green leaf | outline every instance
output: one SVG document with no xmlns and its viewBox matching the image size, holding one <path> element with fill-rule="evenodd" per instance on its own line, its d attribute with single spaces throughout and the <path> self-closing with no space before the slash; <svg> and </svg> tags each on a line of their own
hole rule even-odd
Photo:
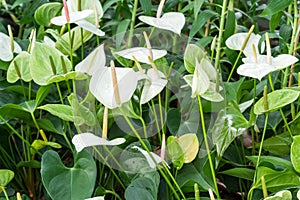
<svg viewBox="0 0 300 200">
<path fill-rule="evenodd" d="M 300 153 L 299 155 L 300 147 L 300 136 L 298 135 L 293 138 L 293 142 L 291 148 L 291 152 L 290 157 L 291 155 L 291 161 L 295 170 L 298 172 L 300 172 Z"/>
<path fill-rule="evenodd" d="M 179 110 L 174 108 L 170 108 L 167 114 L 167 126 L 172 135 L 176 135 L 178 130 L 180 126 L 181 120 L 181 114 Z"/>
<path fill-rule="evenodd" d="M 228 102 L 234 101 L 239 103 L 240 98 L 241 94 L 241 87 L 244 81 L 244 78 L 242 78 L 237 81 L 233 82 L 226 82 L 224 83 L 226 100 Z"/>
<path fill-rule="evenodd" d="M 169 136 L 167 140 L 167 149 L 168 155 L 170 155 L 173 165 L 177 170 L 181 169 L 184 163 L 184 153 L 180 145 L 174 136 Z"/>
<path fill-rule="evenodd" d="M 279 192 L 278 192 L 274 195 L 266 198 L 263 200 L 292 200 L 292 195 L 290 191 L 288 190 L 284 190 Z"/>
<path fill-rule="evenodd" d="M 234 113 L 235 111 L 229 114 L 225 114 L 224 110 L 220 110 L 219 114 L 211 131 L 212 133 L 213 142 L 216 146 L 216 148 L 218 156 L 222 157 L 225 151 L 233 141 L 235 138 L 243 134 L 246 129 L 248 125 L 245 121 L 241 116 Z M 239 126 L 234 120 L 235 119 L 241 121 L 243 125 Z M 237 127 L 231 126 L 233 125 L 237 125 Z M 229 109 L 228 107 L 227 110 Z"/>
<path fill-rule="evenodd" d="M 11 119 L 16 118 L 21 119 L 27 121 L 31 121 L 32 119 L 30 113 L 25 109 L 22 106 L 14 104 L 7 104 L 3 106 L 0 109 L 1 116 L 5 117 L 7 119 Z"/>
<path fill-rule="evenodd" d="M 50 142 L 46 141 L 48 142 L 41 140 L 34 140 L 32 144 L 31 145 L 33 148 L 34 146 L 34 149 L 30 149 L 32 155 L 33 155 L 37 152 L 34 150 L 38 150 L 37 151 L 42 149 L 47 146 L 49 146 L 55 148 L 59 148 L 63 147 L 59 144 L 54 142 Z"/>
<path fill-rule="evenodd" d="M 227 175 L 235 177 L 240 178 L 251 181 L 253 180 L 255 170 L 246 168 L 241 168 L 235 167 L 237 168 L 234 168 L 227 170 L 219 172 L 218 173 Z"/>
<path fill-rule="evenodd" d="M 143 11 L 145 15 L 151 15 L 152 6 L 152 2 L 148 0 L 140 0 L 140 3 Z"/>
<path fill-rule="evenodd" d="M 184 55 L 184 63 L 186 70 L 190 73 L 194 73 L 194 70 L 196 66 L 196 59 L 197 59 L 199 63 L 203 57 L 204 58 L 206 54 L 205 53 L 201 48 L 194 44 L 191 44 L 187 45 Z"/>
<path fill-rule="evenodd" d="M 272 153 L 276 155 L 282 156 L 287 155 L 290 153 L 290 146 L 292 142 L 292 139 L 291 139 L 289 134 L 288 133 L 284 133 L 284 134 L 277 135 L 273 137 L 271 137 L 267 139 L 263 142 L 263 149 Z"/>
<path fill-rule="evenodd" d="M 227 39 L 228 38 L 236 32 L 236 25 L 237 23 L 235 13 L 233 10 L 228 10 L 227 12 L 225 28 L 223 41 L 226 41 Z"/>
<path fill-rule="evenodd" d="M 64 74 L 63 66 L 62 64 L 61 57 L 62 57 L 66 66 L 66 70 L 67 72 L 72 70 L 72 66 L 70 60 L 66 57 L 63 54 L 53 47 L 48 46 L 48 45 L 36 42 L 34 45 L 34 48 L 31 57 L 30 62 L 31 64 L 30 68 L 30 72 L 35 83 L 39 85 L 47 85 L 50 78 L 51 78 L 55 75 L 60 74 Z M 50 57 L 52 57 L 54 64 L 55 72 L 53 71 L 50 60 Z"/>
<path fill-rule="evenodd" d="M 292 170 L 293 168 L 292 163 L 287 160 L 282 158 L 271 156 L 261 156 L 260 161 L 262 163 L 268 163 L 268 165 L 272 165 L 275 168 L 285 168 L 289 170 Z M 258 156 L 245 156 L 250 160 L 256 165 L 257 160 Z"/>
<path fill-rule="evenodd" d="M 28 161 L 20 161 L 16 166 L 17 168 L 26 167 L 31 168 L 35 168 L 40 169 L 41 167 L 41 163 L 39 161 L 35 160 L 32 160 Z"/>
<path fill-rule="evenodd" d="M 26 52 L 22 51 L 21 53 L 16 56 L 12 62 L 11 62 L 7 71 L 7 81 L 10 83 L 14 83 L 20 79 L 26 82 L 28 82 L 32 80 L 32 78 L 30 72 L 29 62 L 30 58 L 30 54 Z M 16 68 L 16 66 L 18 71 L 17 73 Z M 20 74 L 20 78 L 19 76 Z"/>
<path fill-rule="evenodd" d="M 126 32 L 128 28 L 131 21 L 130 19 L 126 19 L 122 20 L 122 21 L 118 23 L 116 33 L 116 49 L 119 49 L 121 45 L 121 44 L 123 41 L 126 34 Z M 146 0 L 146 2 L 150 2 L 151 5 L 151 1 Z"/>
<path fill-rule="evenodd" d="M 0 187 L 5 187 L 14 177 L 14 172 L 10 170 L 4 169 L 0 169 Z M 0 192 L 1 194 L 1 190 Z"/>
<path fill-rule="evenodd" d="M 198 13 L 199 14 L 202 4 L 203 6 L 204 0 L 195 0 L 194 3 L 194 17 L 196 21 L 198 17 Z"/>
<path fill-rule="evenodd" d="M 40 128 L 46 131 L 47 131 L 55 133 L 62 135 L 64 134 L 64 131 L 61 124 L 56 124 L 54 125 L 49 119 L 43 118 L 45 119 L 37 119 L 37 122 Z"/>
<path fill-rule="evenodd" d="M 268 108 L 266 111 L 264 108 L 264 98 L 262 97 L 254 106 L 254 113 L 258 115 L 264 113 L 268 112 L 272 112 L 285 106 L 297 100 L 300 93 L 299 91 L 297 91 L 289 89 L 282 89 L 269 93 L 267 96 L 268 104 Z"/>
<path fill-rule="evenodd" d="M 39 7 L 35 12 L 34 17 L 36 21 L 38 24 L 46 27 L 50 25 L 50 21 L 51 19 L 59 14 L 59 12 L 61 12 L 63 5 L 60 3 L 52 2 L 54 3 L 47 3 Z"/>
<path fill-rule="evenodd" d="M 140 177 L 136 179 L 126 188 L 125 193 L 125 199 L 130 200 L 136 199 L 147 200 L 153 200 L 157 199 L 158 185 L 155 184 L 150 178 L 144 177 Z"/>
<path fill-rule="evenodd" d="M 38 89 L 36 96 L 36 103 L 35 107 L 37 107 L 41 104 L 48 94 L 51 88 L 50 84 L 49 86 L 43 86 Z"/>
<path fill-rule="evenodd" d="M 74 53 L 82 44 L 82 40 L 83 38 L 83 43 L 87 42 L 93 35 L 91 32 L 84 30 L 83 31 L 81 36 L 81 27 L 78 26 L 72 29 L 71 30 L 71 35 L 74 35 L 74 39 L 72 45 L 72 49 Z M 68 55 L 69 55 L 70 51 L 69 49 L 70 45 L 69 33 L 67 31 L 61 38 L 61 39 L 56 42 L 55 47 L 60 50 L 63 54 Z M 67 49 L 66 46 L 66 42 L 67 44 Z"/>
<path fill-rule="evenodd" d="M 48 193 L 53 200 L 80 200 L 91 197 L 93 192 L 97 175 L 97 170 L 95 162 L 92 156 L 87 152 L 89 151 L 84 150 L 77 154 L 74 158 L 74 166 L 69 168 L 64 165 L 61 160 L 59 156 L 55 151 L 50 150 L 46 152 L 42 155 L 41 171 L 42 181 Z"/>
<path fill-rule="evenodd" d="M 48 104 L 38 107 L 40 109 L 45 110 L 52 114 L 53 115 L 58 117 L 62 119 L 62 120 L 69 121 L 73 122 L 74 120 L 73 111 L 72 107 L 68 105 L 54 104 Z"/>
<path fill-rule="evenodd" d="M 210 10 L 206 10 L 202 12 L 201 12 L 199 16 L 198 15 L 197 20 L 193 20 L 195 21 L 193 22 L 189 36 L 189 38 L 193 38 L 202 27 L 206 24 L 207 20 L 211 18 L 212 17 L 217 15 L 217 13 Z M 191 71 L 190 73 L 192 73 Z"/>
<path fill-rule="evenodd" d="M 264 166 L 261 166 L 257 168 L 257 175 L 256 180 L 257 180 L 254 184 L 253 188 L 261 188 L 261 177 L 264 176 L 267 189 L 271 192 L 278 192 L 278 191 L 292 187 L 296 187 L 300 185 L 300 181 L 299 177 L 294 171 L 286 169 L 282 170 L 274 170 Z"/>
<path fill-rule="evenodd" d="M 63 81 L 74 80 L 84 80 L 88 78 L 89 77 L 85 74 L 80 72 L 72 71 L 70 72 L 65 73 L 67 74 L 58 75 L 54 75 L 50 78 L 47 80 L 47 84 L 49 84 Z"/>
<path fill-rule="evenodd" d="M 191 164 L 187 164 L 189 165 L 184 165 L 184 166 L 178 173 L 176 180 L 180 187 L 194 187 L 194 183 L 200 184 L 199 185 L 199 187 L 202 189 L 207 191 L 210 188 L 214 188 L 210 185 L 209 185 L 202 175 L 198 172 L 196 168 Z"/>
<path fill-rule="evenodd" d="M 278 25 L 283 15 L 283 12 L 279 12 L 273 15 L 272 16 L 269 24 L 270 28 L 270 32 L 274 32 L 274 31 Z"/>
<path fill-rule="evenodd" d="M 271 0 L 267 5 L 267 6 L 261 14 L 260 16 L 262 17 L 271 16 L 281 11 L 285 10 L 285 8 L 289 6 L 293 1 L 294 0 Z"/>
</svg>

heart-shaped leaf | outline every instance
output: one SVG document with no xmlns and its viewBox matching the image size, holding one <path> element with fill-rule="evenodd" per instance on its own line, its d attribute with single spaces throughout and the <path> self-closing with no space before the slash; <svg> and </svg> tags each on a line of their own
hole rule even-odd
<svg viewBox="0 0 300 200">
<path fill-rule="evenodd" d="M 295 136 L 293 139 L 293 144 L 292 142 L 290 157 L 291 155 L 291 161 L 295 170 L 298 172 L 300 172 L 300 153 L 299 155 L 300 147 L 300 136 Z"/>
<path fill-rule="evenodd" d="M 49 26 L 50 24 L 50 20 L 54 17 L 60 12 L 62 8 L 62 4 L 60 3 L 54 2 L 52 3 L 47 3 L 42 5 L 35 11 L 35 15 L 34 15 L 36 22 L 40 25 L 45 26 Z"/>
<path fill-rule="evenodd" d="M 2 192 L 2 188 L 4 188 L 14 177 L 14 172 L 10 170 L 4 169 L 0 169 L 0 193 Z"/>
<path fill-rule="evenodd" d="M 62 162 L 59 156 L 55 151 L 50 150 L 46 152 L 42 155 L 41 171 L 42 181 L 48 193 L 53 200 L 80 200 L 91 197 L 94 189 L 95 182 L 97 175 L 97 168 L 92 156 L 86 151 L 83 151 L 75 155 L 74 162 L 74 166 L 70 168 L 66 167 Z"/>
</svg>

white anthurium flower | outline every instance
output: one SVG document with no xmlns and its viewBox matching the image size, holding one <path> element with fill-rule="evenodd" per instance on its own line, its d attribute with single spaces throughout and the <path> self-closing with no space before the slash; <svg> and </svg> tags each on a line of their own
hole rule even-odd
<svg viewBox="0 0 300 200">
<path fill-rule="evenodd" d="M 192 89 L 192 93 L 191 97 L 194 98 L 198 96 L 199 95 L 203 98 L 210 101 L 217 102 L 223 101 L 224 99 L 220 93 L 216 91 L 216 82 L 215 84 L 217 74 L 216 71 L 212 65 L 206 57 L 202 59 L 201 58 L 201 62 L 196 61 L 196 66 L 193 75 L 185 75 L 183 78 Z M 223 88 L 219 86 L 219 90 L 220 92 Z"/>
<path fill-rule="evenodd" d="M 168 82 L 166 79 L 165 75 L 161 72 L 156 70 L 152 68 L 148 70 L 147 71 L 147 78 L 145 81 L 141 96 L 140 104 L 145 104 L 161 92 L 164 88 Z"/>
<path fill-rule="evenodd" d="M 91 133 L 85 132 L 87 133 L 84 133 L 78 134 L 73 137 L 72 142 L 73 143 L 75 147 L 77 152 L 79 152 L 83 150 L 84 148 L 94 146 L 105 145 L 110 146 L 114 146 L 122 144 L 127 141 L 123 138 L 117 138 L 109 141 L 109 140 L 102 138 Z"/>
<path fill-rule="evenodd" d="M 102 44 L 94 50 L 83 60 L 75 66 L 75 71 L 78 72 L 86 73 L 92 76 L 93 75 L 94 75 L 99 68 L 105 68 L 106 58 L 104 50 L 104 44 Z"/>
<path fill-rule="evenodd" d="M 99 0 L 84 0 L 86 1 L 81 1 L 81 10 L 94 10 L 94 8 L 97 12 L 97 15 L 99 19 L 103 17 L 103 9 Z M 78 3 L 80 1 L 76 0 L 68 0 L 67 3 L 67 7 L 68 5 L 69 12 L 76 12 L 80 11 L 77 9 L 79 8 Z M 95 21 L 95 17 L 93 16 L 91 16 L 86 19 L 87 20 L 92 23 Z M 62 10 L 63 14 L 64 14 L 64 9 L 63 12 Z"/>
<path fill-rule="evenodd" d="M 115 68 L 117 79 L 118 95 L 115 94 L 115 87 L 113 83 L 112 73 L 111 71 L 111 67 L 106 67 L 102 68 L 99 68 L 91 78 L 89 88 L 91 92 L 96 98 L 99 101 L 104 105 L 110 109 L 113 109 L 130 100 L 137 86 L 138 80 L 145 78 L 140 72 L 136 72 L 130 68 L 123 68 L 117 67 Z M 117 102 L 116 98 L 119 98 L 119 102 Z"/>
<path fill-rule="evenodd" d="M 105 200 L 105 196 L 100 196 L 96 197 L 85 199 L 86 200 Z"/>
<path fill-rule="evenodd" d="M 116 52 L 114 53 L 122 57 L 127 59 L 134 60 L 133 57 L 134 56 L 137 60 L 138 61 L 142 63 L 150 64 L 150 62 L 148 58 L 149 54 L 149 50 L 148 48 L 140 47 L 133 47 L 135 48 L 131 48 Z M 151 49 L 153 57 L 153 61 L 154 61 L 165 56 L 168 53 L 166 52 L 168 51 L 164 50 Z"/>
<path fill-rule="evenodd" d="M 164 160 L 159 156 L 156 154 L 152 152 L 149 153 L 141 148 L 137 146 L 133 146 L 132 149 L 135 149 L 139 151 L 143 154 L 147 161 L 149 165 L 152 169 L 155 169 L 156 167 L 156 163 L 158 164 L 163 162 L 169 167 L 165 160 Z"/>
<path fill-rule="evenodd" d="M 180 35 L 182 29 L 185 23 L 185 18 L 183 14 L 178 12 L 167 12 L 169 13 L 165 13 L 162 17 L 159 18 L 147 16 L 140 16 L 139 19 L 145 23 L 160 29 L 168 30 Z"/>
<path fill-rule="evenodd" d="M 81 20 L 74 23 L 76 24 L 85 30 L 86 30 L 96 35 L 100 36 L 104 36 L 105 34 L 105 32 L 104 32 L 99 29 L 93 24 L 85 20 Z"/>
<path fill-rule="evenodd" d="M 0 60 L 7 62 L 12 60 L 13 58 L 13 53 L 20 53 L 22 50 L 18 43 L 14 41 L 14 52 L 12 52 L 11 48 L 10 37 L 7 35 L 1 32 L 0 33 Z"/>
<path fill-rule="evenodd" d="M 51 23 L 58 26 L 62 26 L 68 23 L 74 23 L 84 19 L 94 14 L 94 11 L 92 10 L 82 10 L 84 11 L 73 12 L 69 13 L 69 17 L 70 21 L 67 21 L 67 19 L 65 15 L 55 17 L 51 19 Z"/>
<path fill-rule="evenodd" d="M 243 46 L 244 42 L 247 37 L 248 33 L 236 33 L 228 38 L 225 43 L 228 48 L 235 50 L 241 50 Z M 258 45 L 261 38 L 261 36 L 260 35 L 251 33 L 251 34 L 247 43 L 243 51 L 244 55 L 247 57 L 251 57 L 253 56 L 253 52 L 252 45 L 254 45 L 256 50 L 256 54 L 259 55 L 258 48 L 259 50 Z M 261 45 L 261 52 L 263 52 L 265 47 L 265 45 L 263 42 Z"/>
<path fill-rule="evenodd" d="M 209 87 L 210 81 L 208 76 L 201 66 L 201 62 L 200 64 L 197 60 L 196 62 L 196 66 L 193 75 L 188 75 L 184 76 L 184 79 L 192 89 L 192 93 L 191 97 L 194 98 L 205 93 Z"/>
<path fill-rule="evenodd" d="M 274 57 L 271 56 L 271 63 L 269 64 L 267 55 L 258 55 L 257 58 L 253 57 L 246 58 L 242 59 L 244 63 L 245 64 L 240 65 L 237 70 L 237 73 L 241 75 L 253 78 L 256 78 L 260 80 L 265 76 L 274 71 L 283 69 L 297 62 L 298 60 L 297 58 L 291 55 L 286 54 L 282 54 L 274 58 Z"/>
</svg>

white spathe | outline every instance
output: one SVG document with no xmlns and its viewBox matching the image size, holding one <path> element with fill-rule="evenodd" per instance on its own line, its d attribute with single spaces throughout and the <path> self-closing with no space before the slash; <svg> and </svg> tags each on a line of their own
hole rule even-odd
<svg viewBox="0 0 300 200">
<path fill-rule="evenodd" d="M 13 51 L 12 53 L 11 48 L 10 38 L 9 36 L 1 32 L 0 33 L 0 60 L 7 62 L 12 60 L 13 58 Z M 20 46 L 14 40 L 14 52 L 16 53 L 20 53 L 22 50 Z"/>
<path fill-rule="evenodd" d="M 228 38 L 225 43 L 228 48 L 235 50 L 241 50 L 241 49 L 246 38 L 248 34 L 249 33 L 236 33 Z M 259 55 L 258 46 L 261 37 L 260 35 L 251 33 L 251 34 L 247 43 L 243 51 L 244 55 L 247 57 L 253 57 L 253 50 L 252 45 L 254 44 L 256 50 L 256 54 Z M 262 41 L 261 48 L 261 52 L 263 52 L 265 47 L 264 41 L 263 43 Z"/>
<path fill-rule="evenodd" d="M 105 34 L 105 32 L 104 32 L 99 29 L 93 24 L 85 20 L 80 20 L 74 23 L 76 24 L 85 30 L 86 30 L 96 35 L 100 36 L 104 36 Z"/>
<path fill-rule="evenodd" d="M 141 96 L 140 104 L 145 104 L 157 95 L 163 90 L 166 85 L 168 81 L 167 81 L 165 76 L 162 72 L 158 71 L 156 71 L 152 68 L 148 70 L 147 71 L 147 78 L 145 81 Z"/>
<path fill-rule="evenodd" d="M 69 13 L 70 19 L 69 23 L 74 23 L 78 21 L 82 20 L 88 17 L 94 13 L 94 11 L 92 10 L 82 10 L 84 11 L 73 12 Z M 51 19 L 51 23 L 58 26 L 62 26 L 68 23 L 66 19 L 66 16 L 63 14 L 62 16 L 58 16 Z"/>
<path fill-rule="evenodd" d="M 240 65 L 237 71 L 238 74 L 249 77 L 256 78 L 260 80 L 265 76 L 274 71 L 283 69 L 297 62 L 298 60 L 297 58 L 291 55 L 286 54 L 282 54 L 276 57 L 271 57 L 271 62 L 269 65 L 267 55 L 258 55 L 256 60 L 254 57 L 250 57 L 244 58 L 242 59 L 244 63 L 245 64 Z"/>
<path fill-rule="evenodd" d="M 112 75 L 110 67 L 105 67 L 103 68 L 99 68 L 92 77 L 90 81 L 89 89 L 96 99 L 109 109 L 113 109 L 130 100 L 137 86 L 138 81 L 145 77 L 140 72 L 136 72 L 130 68 L 124 68 L 116 67 L 115 70 L 116 70 L 117 82 L 119 90 L 120 100 L 120 104 L 117 103 L 115 98 L 114 87 L 112 81 Z"/>
<path fill-rule="evenodd" d="M 135 149 L 141 152 L 145 157 L 149 165 L 152 169 L 156 168 L 156 163 L 158 164 L 164 161 L 161 157 L 156 154 L 152 152 L 149 153 L 141 148 L 137 146 L 133 146 L 132 149 Z"/>
<path fill-rule="evenodd" d="M 99 68 L 105 68 L 106 58 L 104 50 L 104 44 L 102 44 L 91 52 L 87 57 L 75 66 L 75 71 L 78 72 L 86 73 L 92 76 L 93 75 L 94 75 Z"/>
<path fill-rule="evenodd" d="M 140 16 L 139 19 L 145 23 L 155 27 L 158 28 L 171 31 L 179 35 L 180 35 L 182 29 L 185 23 L 185 18 L 183 14 L 178 12 L 167 12 L 169 13 L 165 13 L 161 18 L 152 17 L 148 16 Z"/>
<path fill-rule="evenodd" d="M 150 64 L 148 57 L 149 55 L 149 50 L 148 48 L 140 47 L 133 47 L 135 48 L 131 48 L 116 52 L 114 53 L 122 57 L 127 59 L 134 60 L 133 57 L 134 56 L 139 62 L 143 63 Z M 152 57 L 153 61 L 154 61 L 165 56 L 167 53 L 167 51 L 165 50 L 160 50 L 152 49 L 153 59 Z"/>
<path fill-rule="evenodd" d="M 86 132 L 88 133 L 83 133 L 75 135 L 72 140 L 72 144 L 73 143 L 75 147 L 77 152 L 79 152 L 83 150 L 84 148 L 88 147 L 101 145 L 114 146 L 119 145 L 127 141 L 123 138 L 117 138 L 109 141 L 109 140 L 102 138 L 93 134 L 94 133 L 90 133 Z"/>
</svg>

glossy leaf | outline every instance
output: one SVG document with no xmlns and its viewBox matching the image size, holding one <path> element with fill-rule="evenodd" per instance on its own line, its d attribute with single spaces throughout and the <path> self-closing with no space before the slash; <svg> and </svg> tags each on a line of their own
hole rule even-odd
<svg viewBox="0 0 300 200">
<path fill-rule="evenodd" d="M 233 117 L 239 118 L 239 116 L 237 116 L 233 113 L 229 114 L 230 115 L 225 114 L 224 110 L 223 110 L 221 111 L 220 111 L 218 116 L 213 126 L 211 131 L 213 135 L 212 136 L 213 142 L 216 146 L 216 151 L 217 149 L 218 156 L 222 157 L 224 153 L 233 140 L 237 137 L 243 134 L 247 127 L 235 127 L 231 125 L 235 122 L 232 118 Z"/>
<path fill-rule="evenodd" d="M 32 78 L 30 72 L 30 66 L 29 62 L 30 58 L 30 54 L 24 51 L 21 52 L 16 56 L 12 62 L 11 62 L 7 71 L 7 81 L 10 83 L 14 83 L 20 79 L 26 82 L 28 82 L 32 80 Z M 18 69 L 16 69 L 17 66 Z M 21 77 L 18 76 L 20 75 Z M 16 64 L 16 67 L 15 66 Z"/>
<path fill-rule="evenodd" d="M 160 18 L 145 16 L 140 16 L 139 19 L 140 20 L 145 23 L 160 29 L 168 30 L 180 35 L 182 29 L 185 23 L 185 17 L 182 13 L 176 12 L 170 12 L 166 13 Z"/>
<path fill-rule="evenodd" d="M 81 152 L 84 148 L 94 146 L 106 145 L 109 146 L 115 146 L 123 143 L 127 141 L 123 138 L 117 138 L 110 141 L 106 139 L 102 138 L 91 133 L 80 133 L 82 134 L 78 134 L 73 137 L 72 142 L 73 143 L 75 147 L 77 152 Z"/>
<path fill-rule="evenodd" d="M 298 172 L 300 172 L 300 157 L 299 153 L 300 147 L 300 136 L 296 136 L 293 138 L 293 142 L 291 148 L 291 152 L 290 157 L 291 155 L 291 161 L 295 170 Z"/>
<path fill-rule="evenodd" d="M 50 142 L 41 140 L 34 140 L 32 144 L 31 145 L 33 148 L 34 146 L 34 149 L 30 149 L 32 155 L 33 155 L 37 152 L 35 150 L 39 151 L 40 150 L 47 146 L 49 146 L 53 148 L 57 148 L 58 149 L 62 147 L 60 144 L 54 142 Z"/>
<path fill-rule="evenodd" d="M 234 168 L 223 171 L 222 171 L 218 173 L 223 174 L 239 178 L 245 179 L 251 181 L 253 180 L 255 170 L 246 168 L 240 168 L 236 167 Z"/>
<path fill-rule="evenodd" d="M 40 85 L 45 85 L 49 84 L 49 79 L 51 79 L 54 75 L 60 74 L 64 74 L 64 72 L 61 61 L 61 57 L 63 57 L 64 63 L 65 63 L 67 72 L 71 70 L 72 68 L 70 60 L 64 56 L 61 52 L 54 48 L 41 43 L 35 42 L 34 47 L 30 60 L 31 65 L 30 68 L 30 72 L 34 82 Z M 50 58 L 51 56 L 53 60 L 56 73 L 56 74 L 53 71 L 53 70 L 51 66 Z"/>
<path fill-rule="evenodd" d="M 266 111 L 264 108 L 264 98 L 262 97 L 254 106 L 254 113 L 258 115 L 259 114 L 265 113 L 268 112 L 272 112 L 289 104 L 293 102 L 298 99 L 300 92 L 294 90 L 286 89 L 279 89 L 281 90 L 276 90 L 273 92 L 272 92 L 267 95 L 268 103 L 268 108 Z"/>
<path fill-rule="evenodd" d="M 14 172 L 10 170 L 4 169 L 0 169 L 0 190 L 1 188 L 1 187 L 5 187 L 14 177 Z M 1 194 L 1 189 L 0 192 Z"/>
<path fill-rule="evenodd" d="M 67 105 L 55 104 L 48 104 L 38 107 L 40 109 L 45 110 L 52 114 L 53 115 L 58 117 L 66 121 L 72 121 L 73 123 L 74 119 L 73 114 L 73 110 L 71 106 Z"/>
<path fill-rule="evenodd" d="M 157 199 L 158 185 L 155 184 L 150 178 L 144 177 L 140 177 L 136 179 L 126 188 L 125 193 L 125 199 L 130 200 L 136 199 L 153 200 Z"/>
<path fill-rule="evenodd" d="M 257 170 L 257 177 L 253 187 L 256 188 L 261 188 L 261 177 L 264 176 L 266 184 L 268 191 L 272 192 L 276 192 L 286 188 L 295 187 L 299 186 L 300 182 L 300 180 L 298 176 L 294 171 L 286 169 L 284 170 L 274 170 L 270 168 L 264 166 L 260 166 Z"/>
<path fill-rule="evenodd" d="M 47 3 L 39 7 L 35 12 L 35 13 L 34 17 L 36 21 L 39 25 L 46 26 L 46 27 L 50 25 L 50 21 L 53 17 L 57 16 L 58 12 L 59 14 L 62 8 L 62 4 L 60 3 L 54 2 L 52 3 Z"/>
<path fill-rule="evenodd" d="M 184 153 L 179 143 L 176 138 L 177 137 L 172 136 L 169 136 L 167 140 L 167 149 L 168 155 L 170 155 L 173 166 L 177 169 L 181 169 L 184 163 Z"/>
<path fill-rule="evenodd" d="M 53 200 L 80 200 L 91 197 L 93 192 L 97 175 L 97 170 L 96 165 L 93 158 L 87 151 L 83 151 L 74 156 L 74 166 L 69 168 L 64 165 L 61 160 L 59 156 L 55 151 L 49 150 L 43 154 L 42 159 L 41 170 L 42 182 L 48 193 Z"/>
<path fill-rule="evenodd" d="M 268 197 L 263 200 L 292 200 L 292 195 L 290 191 L 288 190 L 283 190 L 281 191 L 276 193 L 275 195 L 271 196 Z"/>
<path fill-rule="evenodd" d="M 284 134 L 280 134 L 269 138 L 264 141 L 263 145 L 263 149 L 272 153 L 276 155 L 282 156 L 287 155 L 290 153 L 290 148 L 292 141 L 289 134 L 285 134 L 284 132 Z"/>
</svg>

